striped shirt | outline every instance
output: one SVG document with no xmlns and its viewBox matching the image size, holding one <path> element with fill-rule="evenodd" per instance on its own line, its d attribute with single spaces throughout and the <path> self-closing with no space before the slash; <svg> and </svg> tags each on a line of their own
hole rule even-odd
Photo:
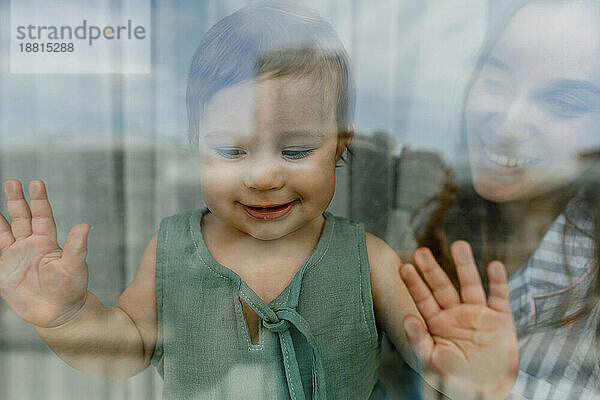
<svg viewBox="0 0 600 400">
<path fill-rule="evenodd" d="M 590 313 L 570 324 L 559 327 L 545 327 L 541 324 L 560 319 L 578 310 L 583 302 L 592 300 L 588 292 L 597 272 L 594 256 L 593 229 L 593 217 L 591 205 L 580 197 L 575 197 L 568 204 L 564 211 L 552 224 L 532 256 L 509 280 L 511 303 L 520 346 L 520 361 L 517 379 L 510 400 L 527 399 L 600 399 L 600 371 L 595 343 L 595 334 L 600 318 L 600 308 L 596 304 Z M 566 304 L 572 304 L 565 310 Z"/>
</svg>

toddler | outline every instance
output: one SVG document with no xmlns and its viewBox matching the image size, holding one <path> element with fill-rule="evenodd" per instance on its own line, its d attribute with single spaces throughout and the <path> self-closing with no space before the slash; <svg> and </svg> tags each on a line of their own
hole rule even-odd
<svg viewBox="0 0 600 400">
<path fill-rule="evenodd" d="M 164 219 L 143 253 L 137 274 L 114 307 L 103 305 L 87 288 L 88 277 L 86 259 L 89 224 L 75 225 L 61 250 L 56 240 L 56 229 L 44 184 L 38 180 L 29 183 L 30 205 L 25 201 L 19 180 L 9 180 L 4 183 L 11 223 L 0 217 L 0 294 L 19 316 L 36 327 L 37 332 L 64 361 L 84 372 L 115 378 L 132 376 L 153 363 L 164 377 L 164 399 L 193 399 L 202 398 L 381 399 L 390 396 L 377 378 L 382 332 L 386 333 L 408 362 L 415 365 L 409 341 L 422 359 L 426 373 L 437 375 L 448 393 L 457 396 L 501 397 L 510 389 L 516 369 L 517 356 L 505 274 L 500 263 L 490 264 L 491 293 L 487 300 L 467 244 L 458 242 L 453 248 L 462 284 L 462 300 L 426 249 L 419 250 L 414 257 L 430 287 L 424 283 L 411 265 L 402 266 L 400 259 L 383 241 L 365 232 L 362 224 L 326 213 L 334 192 L 335 167 L 352 138 L 353 91 L 347 56 L 331 27 L 312 12 L 294 4 L 272 2 L 249 6 L 218 22 L 203 38 L 192 61 L 187 92 L 190 137 L 199 150 L 202 195 L 207 208 L 181 213 Z"/>
</svg>

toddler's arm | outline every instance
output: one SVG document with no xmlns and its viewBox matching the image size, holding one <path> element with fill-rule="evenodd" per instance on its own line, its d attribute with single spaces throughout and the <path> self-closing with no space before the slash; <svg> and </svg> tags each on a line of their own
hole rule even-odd
<svg viewBox="0 0 600 400">
<path fill-rule="evenodd" d="M 116 307 L 105 306 L 87 289 L 88 273 L 86 261 L 87 249 L 87 238 L 90 228 L 88 224 L 79 224 L 72 228 L 62 250 L 58 245 L 54 220 L 43 182 L 33 180 L 29 185 L 31 207 L 27 204 L 19 180 L 7 180 L 4 185 L 11 224 L 0 214 L 0 295 L 22 319 L 32 324 L 40 335 L 58 356 L 75 368 L 90 374 L 113 378 L 127 377 L 138 373 L 148 365 L 156 342 L 156 296 L 154 290 L 154 271 L 156 244 L 156 234 L 144 252 L 136 277 L 120 298 Z"/>
<path fill-rule="evenodd" d="M 466 242 L 455 242 L 452 247 L 452 253 L 456 263 L 461 289 L 460 296 L 427 248 L 417 250 L 414 257 L 427 282 L 421 278 L 412 265 L 402 263 L 392 250 L 382 241 L 367 234 L 367 247 L 371 269 L 371 283 L 377 321 L 381 325 L 408 363 L 419 371 L 432 386 L 453 398 L 462 399 L 472 398 L 501 399 L 508 395 L 515 379 L 518 365 L 518 354 L 516 338 L 511 312 L 505 270 L 499 262 L 491 263 L 488 269 L 490 281 L 490 296 L 486 298 L 470 248 Z M 415 350 L 424 368 L 418 368 L 411 350 L 407 348 L 407 340 Z"/>
</svg>

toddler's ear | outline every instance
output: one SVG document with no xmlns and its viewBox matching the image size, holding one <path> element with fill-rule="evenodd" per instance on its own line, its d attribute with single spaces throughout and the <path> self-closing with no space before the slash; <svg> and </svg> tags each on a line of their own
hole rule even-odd
<svg viewBox="0 0 600 400">
<path fill-rule="evenodd" d="M 345 150 L 349 147 L 353 137 L 354 133 L 354 125 L 352 125 L 347 127 L 344 131 L 338 131 L 338 139 L 336 151 L 336 162 L 340 160 Z"/>
</svg>

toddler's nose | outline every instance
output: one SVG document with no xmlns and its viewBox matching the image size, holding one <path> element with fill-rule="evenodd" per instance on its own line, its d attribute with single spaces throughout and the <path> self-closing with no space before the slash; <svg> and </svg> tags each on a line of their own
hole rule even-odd
<svg viewBox="0 0 600 400">
<path fill-rule="evenodd" d="M 275 165 L 255 165 L 247 171 L 244 182 L 247 187 L 256 190 L 261 190 L 261 191 L 281 189 L 285 184 L 285 182 L 282 171 Z"/>
</svg>

